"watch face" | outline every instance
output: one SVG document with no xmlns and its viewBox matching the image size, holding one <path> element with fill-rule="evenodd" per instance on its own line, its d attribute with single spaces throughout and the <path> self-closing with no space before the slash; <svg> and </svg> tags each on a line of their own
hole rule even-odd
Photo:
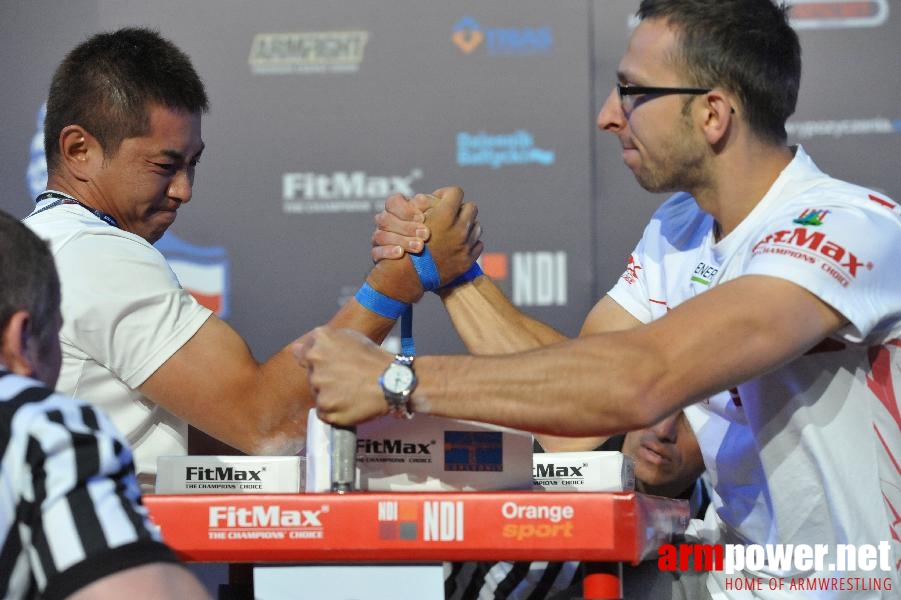
<svg viewBox="0 0 901 600">
<path fill-rule="evenodd" d="M 409 390 L 414 380 L 414 375 L 412 369 L 408 366 L 392 363 L 386 370 L 383 377 L 383 384 L 386 390 L 395 393 L 401 393 Z"/>
</svg>

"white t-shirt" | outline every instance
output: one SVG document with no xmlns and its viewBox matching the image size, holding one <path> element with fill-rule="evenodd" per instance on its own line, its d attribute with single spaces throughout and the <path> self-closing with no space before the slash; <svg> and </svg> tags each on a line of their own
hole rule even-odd
<svg viewBox="0 0 901 600">
<path fill-rule="evenodd" d="M 158 456 L 187 454 L 187 423 L 142 395 L 137 388 L 195 334 L 211 313 L 183 289 L 162 254 L 144 239 L 106 223 L 81 206 L 66 203 L 42 211 L 53 199 L 40 202 L 23 222 L 50 243 L 61 282 L 63 326 L 60 335 L 63 354 L 62 368 L 57 388 L 61 392 L 88 401 L 104 410 L 132 447 L 139 481 L 145 491 L 154 483 Z"/>
<path fill-rule="evenodd" d="M 715 492 L 707 524 L 708 542 L 728 544 L 827 544 L 829 552 L 822 572 L 771 569 L 743 574 L 752 577 L 804 577 L 835 577 L 894 578 L 889 592 L 870 591 L 859 597 L 897 597 L 901 552 L 901 330 L 901 207 L 878 193 L 827 177 L 799 147 L 795 156 L 754 210 L 725 239 L 715 242 L 712 217 L 700 210 L 694 199 L 684 192 L 670 197 L 653 216 L 624 273 L 608 295 L 644 323 L 660 318 L 670 309 L 718 284 L 749 273 L 783 278 L 804 287 L 844 315 L 851 325 L 785 366 L 685 410 L 695 430 Z M 891 544 L 891 571 L 834 571 L 836 544 L 877 545 L 883 541 Z M 725 573 L 712 571 L 707 589 L 730 598 L 751 597 L 725 588 Z M 755 597 L 786 597 L 764 590 Z M 819 597 L 831 597 L 832 592 L 808 592 Z"/>
</svg>

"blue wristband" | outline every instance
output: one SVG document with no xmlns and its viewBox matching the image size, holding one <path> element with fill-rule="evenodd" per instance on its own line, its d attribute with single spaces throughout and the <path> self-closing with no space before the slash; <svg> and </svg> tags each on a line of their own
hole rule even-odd
<svg viewBox="0 0 901 600">
<path fill-rule="evenodd" d="M 468 270 L 446 285 L 436 291 L 448 290 L 468 282 L 484 274 L 479 264 L 476 261 Z"/>
<path fill-rule="evenodd" d="M 410 254 L 411 260 L 423 287 L 424 291 L 432 291 L 440 288 L 440 275 L 434 260 L 431 254 L 427 244 L 424 244 L 423 249 L 419 254 Z"/>
<path fill-rule="evenodd" d="M 355 299 L 365 308 L 384 317 L 391 319 L 398 319 L 410 306 L 410 305 L 387 296 L 371 287 L 368 283 L 364 282 L 356 294 Z"/>
</svg>

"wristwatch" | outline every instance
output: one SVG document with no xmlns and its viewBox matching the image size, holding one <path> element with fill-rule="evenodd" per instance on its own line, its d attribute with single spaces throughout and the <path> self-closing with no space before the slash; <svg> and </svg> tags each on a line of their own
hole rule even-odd
<svg viewBox="0 0 901 600">
<path fill-rule="evenodd" d="M 417 379 L 413 367 L 414 357 L 397 354 L 393 362 L 385 369 L 378 382 L 382 388 L 385 399 L 395 417 L 411 419 L 413 415 L 410 405 L 411 395 L 417 384 Z"/>
</svg>

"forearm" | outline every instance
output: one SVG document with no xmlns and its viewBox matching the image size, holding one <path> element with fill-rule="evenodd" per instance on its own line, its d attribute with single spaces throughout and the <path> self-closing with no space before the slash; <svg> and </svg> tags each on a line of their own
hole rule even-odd
<svg viewBox="0 0 901 600">
<path fill-rule="evenodd" d="M 442 294 L 446 309 L 458 333 L 471 353 L 477 355 L 507 354 L 529 350 L 564 341 L 566 337 L 552 328 L 526 315 L 513 306 L 496 285 L 487 277 L 480 277 L 469 284 Z M 594 449 L 604 441 L 605 437 L 563 437 L 533 432 L 540 445 L 548 452 L 585 451 Z"/>
<path fill-rule="evenodd" d="M 555 436 L 582 436 L 595 438 L 651 425 L 677 407 L 671 401 L 653 392 L 664 374 L 652 367 L 645 351 L 636 346 L 631 348 L 612 339 L 618 334 L 570 341 L 551 347 L 515 355 L 483 357 L 454 356 L 450 357 L 421 357 L 415 362 L 419 383 L 413 397 L 414 412 L 423 412 L 451 418 L 484 421 L 517 429 Z M 639 375 L 636 365 L 650 365 Z"/>
<path fill-rule="evenodd" d="M 442 293 L 442 300 L 454 326 L 469 351 L 477 355 L 505 354 L 529 350 L 564 341 L 566 337 L 552 328 L 524 314 L 511 303 L 497 286 L 485 275 L 467 284 Z"/>
<path fill-rule="evenodd" d="M 300 435 L 305 437 L 308 412 L 315 404 L 309 381 L 306 363 L 299 363 L 289 344 L 260 366 L 260 376 L 255 386 L 257 397 L 266 398 L 264 412 L 258 415 L 247 415 L 251 419 L 260 421 L 259 437 L 247 441 L 255 446 L 254 453 L 271 454 L 286 444 L 302 446 L 302 440 L 295 439 Z M 394 326 L 395 320 L 381 316 L 363 307 L 354 299 L 349 299 L 329 321 L 329 326 L 356 330 L 376 343 L 381 343 Z M 304 340 L 303 336 L 291 344 Z M 266 418 L 267 413 L 272 417 Z"/>
<path fill-rule="evenodd" d="M 242 338 L 226 322 L 212 316 L 192 338 L 156 371 L 140 388 L 146 396 L 212 437 L 248 454 L 293 454 L 302 449 L 305 441 L 307 416 L 314 403 L 306 365 L 299 362 L 288 345 L 261 364 L 256 361 Z M 329 324 L 337 327 L 354 329 L 379 343 L 392 328 L 394 321 L 367 310 L 351 299 L 338 311 Z"/>
<path fill-rule="evenodd" d="M 571 436 L 605 435 L 649 426 L 689 404 L 778 368 L 842 327 L 847 321 L 838 312 L 793 282 L 764 276 L 747 276 L 728 282 L 683 304 L 646 326 L 581 337 L 575 340 L 521 354 L 492 357 L 423 357 L 416 362 L 420 383 L 414 395 L 414 409 L 452 418 L 482 420 L 532 432 Z M 706 324 L 704 335 L 697 333 L 697 322 Z"/>
</svg>

